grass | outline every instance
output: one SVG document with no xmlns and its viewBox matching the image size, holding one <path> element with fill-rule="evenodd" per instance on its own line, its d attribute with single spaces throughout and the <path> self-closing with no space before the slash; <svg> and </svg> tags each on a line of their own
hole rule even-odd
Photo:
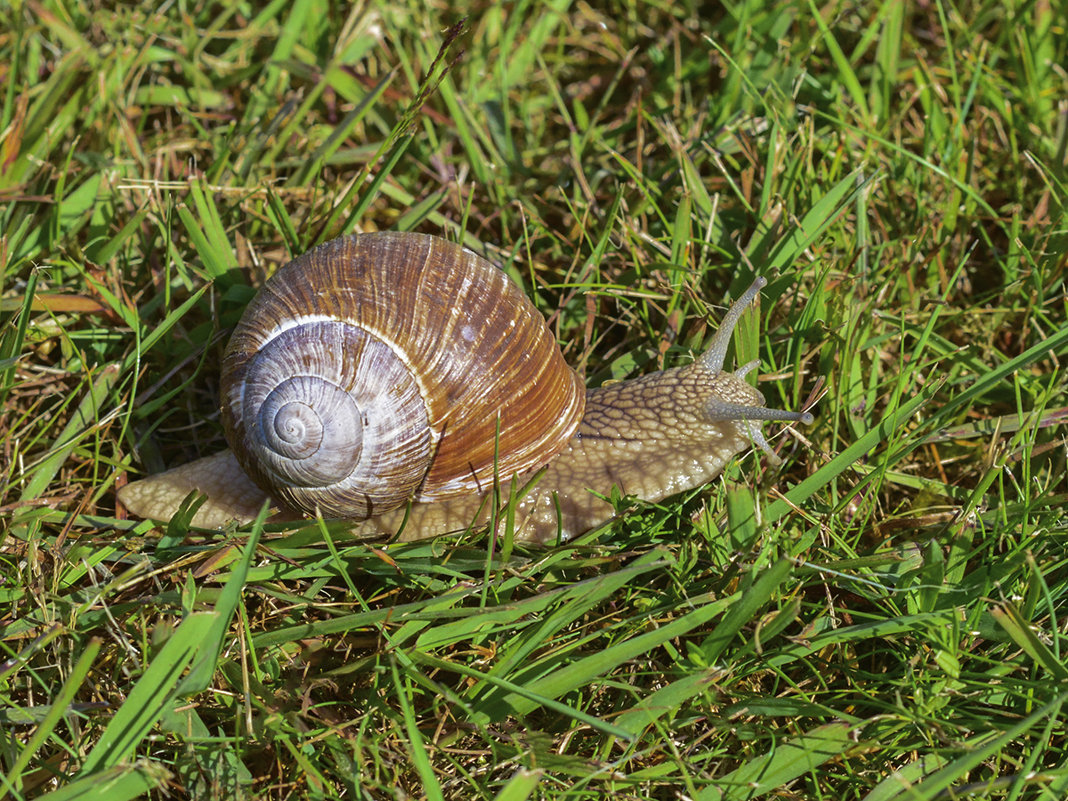
<svg viewBox="0 0 1068 801">
<path fill-rule="evenodd" d="M 417 3 L 125 4 L 43 0 L 0 9 L 0 527 L 0 796 L 16 799 L 228 798 L 647 799 L 1061 800 L 1068 795 L 1066 459 L 1068 46 L 1063 2 L 805 3 L 473 4 L 467 14 Z M 709 487 L 640 509 L 557 550 L 491 551 L 483 533 L 400 547 L 354 541 L 342 523 L 257 524 L 219 534 L 116 517 L 116 484 L 219 449 L 218 365 L 228 330 L 263 277 L 294 254 L 347 231 L 420 229 L 462 241 L 502 264 L 545 313 L 568 358 L 591 386 L 689 360 L 756 272 L 768 277 L 759 320 L 745 320 L 736 341 L 740 363 L 759 355 L 769 406 L 814 409 L 816 425 L 777 438 L 783 467 L 746 454 Z"/>
</svg>

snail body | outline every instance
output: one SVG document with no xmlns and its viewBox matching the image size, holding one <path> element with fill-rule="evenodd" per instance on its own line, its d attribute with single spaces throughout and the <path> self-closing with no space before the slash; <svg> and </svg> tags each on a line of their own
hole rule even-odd
<svg viewBox="0 0 1068 801">
<path fill-rule="evenodd" d="M 539 313 L 501 271 L 463 248 L 424 234 L 362 234 L 332 241 L 291 262 L 268 281 L 243 315 L 223 358 L 222 413 L 231 450 L 125 486 L 118 497 L 137 516 L 168 519 L 193 489 L 208 496 L 192 523 L 211 528 L 255 517 L 267 499 L 298 513 L 361 520 L 362 531 L 415 540 L 483 523 L 491 517 L 495 475 L 502 504 L 508 501 L 515 476 L 514 530 L 517 539 L 545 543 L 574 536 L 613 517 L 613 507 L 605 499 L 613 489 L 652 502 L 712 480 L 733 456 L 754 444 L 771 454 L 757 422 L 767 420 L 811 421 L 811 415 L 764 408 L 764 398 L 743 379 L 756 362 L 731 373 L 722 369 L 734 325 L 765 283 L 759 278 L 728 312 L 708 351 L 691 364 L 584 392 L 581 381 L 566 365 Z"/>
</svg>

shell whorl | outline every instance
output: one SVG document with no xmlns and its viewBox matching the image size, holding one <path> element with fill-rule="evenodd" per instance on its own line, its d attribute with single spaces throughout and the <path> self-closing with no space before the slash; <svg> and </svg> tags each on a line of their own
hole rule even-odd
<svg viewBox="0 0 1068 801">
<path fill-rule="evenodd" d="M 447 499 L 491 486 L 495 470 L 504 478 L 539 466 L 561 450 L 581 419 L 585 397 L 581 382 L 566 365 L 540 314 L 502 272 L 468 251 L 434 237 L 412 234 L 364 234 L 331 241 L 278 270 L 248 307 L 229 344 L 223 366 L 223 421 L 238 460 L 255 482 L 278 501 L 306 513 L 349 518 L 369 517 L 408 502 Z"/>
</svg>

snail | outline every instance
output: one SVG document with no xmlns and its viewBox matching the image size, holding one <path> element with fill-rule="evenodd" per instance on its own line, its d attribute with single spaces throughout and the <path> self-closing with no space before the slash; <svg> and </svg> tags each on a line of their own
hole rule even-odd
<svg viewBox="0 0 1068 801">
<path fill-rule="evenodd" d="M 222 358 L 221 415 L 230 450 L 127 485 L 118 492 L 119 501 L 140 518 L 169 519 L 193 489 L 208 497 L 191 522 L 206 529 L 254 519 L 267 499 L 288 512 L 364 521 L 357 530 L 417 540 L 489 521 L 495 500 L 505 505 L 513 494 L 515 539 L 543 543 L 573 537 L 614 517 L 608 497 L 613 490 L 651 502 L 709 482 L 734 455 L 755 444 L 777 462 L 760 430 L 760 421 L 812 422 L 812 414 L 764 408 L 764 397 L 744 380 L 757 361 L 730 373 L 722 368 L 735 324 L 766 283 L 759 277 L 728 311 L 706 352 L 688 365 L 586 391 L 580 378 L 568 367 L 540 313 L 502 271 L 470 251 L 434 236 L 406 233 L 373 233 L 343 237 L 317 247 L 278 270 L 247 307 Z"/>
</svg>

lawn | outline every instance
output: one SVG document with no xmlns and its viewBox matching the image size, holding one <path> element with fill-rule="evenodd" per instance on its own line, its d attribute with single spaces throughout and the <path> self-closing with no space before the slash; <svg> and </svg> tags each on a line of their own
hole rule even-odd
<svg viewBox="0 0 1068 801">
<path fill-rule="evenodd" d="M 0 799 L 30 799 L 593 799 L 930 801 L 967 798 L 1060 801 L 1068 796 L 1068 476 L 1065 420 L 1068 416 L 1068 9 L 1064 2 L 755 2 L 428 4 L 416 2 L 107 3 L 90 0 L 13 0 L 0 9 Z M 225 448 L 218 401 L 220 363 L 229 332 L 264 278 L 293 257 L 342 234 L 381 230 L 428 232 L 463 244 L 502 267 L 544 315 L 566 358 L 589 388 L 689 362 L 706 347 L 729 305 L 759 274 L 768 280 L 756 312 L 743 316 L 727 364 L 760 360 L 759 386 L 770 407 L 812 411 L 811 426 L 764 425 L 781 465 L 757 448 L 739 453 L 716 481 L 654 504 L 614 495 L 618 518 L 557 547 L 532 548 L 478 528 L 423 543 L 368 542 L 343 521 L 256 522 L 215 532 L 191 527 L 189 509 L 162 523 L 131 518 L 114 497 L 123 484 Z"/>
</svg>

